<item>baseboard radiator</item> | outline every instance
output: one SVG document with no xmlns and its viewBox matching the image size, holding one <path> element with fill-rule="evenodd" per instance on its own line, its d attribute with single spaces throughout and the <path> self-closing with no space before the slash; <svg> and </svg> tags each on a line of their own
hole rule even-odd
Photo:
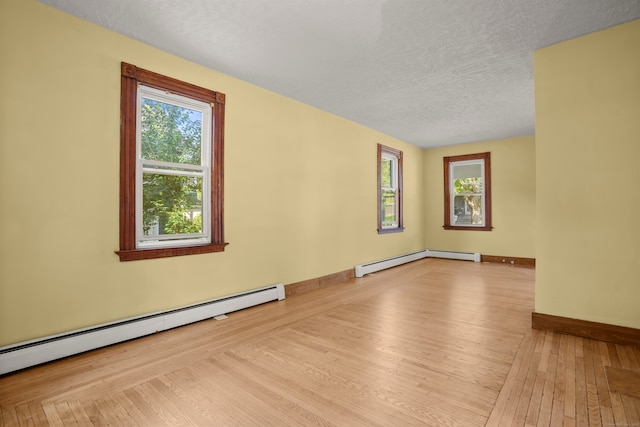
<svg viewBox="0 0 640 427">
<path fill-rule="evenodd" d="M 465 252 L 444 251 L 436 250 L 426 250 L 428 257 L 438 258 L 442 258 L 460 260 L 464 260 L 477 262 L 481 261 L 481 253 Z"/>
<path fill-rule="evenodd" d="M 355 266 L 355 277 L 363 277 L 364 275 L 390 268 L 421 259 L 429 257 L 463 260 L 467 260 L 476 262 L 480 262 L 480 254 L 478 253 L 459 252 L 432 250 L 427 249 L 424 250 L 386 259 Z"/>
<path fill-rule="evenodd" d="M 285 299 L 284 284 L 277 284 L 167 311 L 148 314 L 123 320 L 20 343 L 0 348 L 0 375 L 99 348 L 181 326 L 268 302 Z"/>
</svg>

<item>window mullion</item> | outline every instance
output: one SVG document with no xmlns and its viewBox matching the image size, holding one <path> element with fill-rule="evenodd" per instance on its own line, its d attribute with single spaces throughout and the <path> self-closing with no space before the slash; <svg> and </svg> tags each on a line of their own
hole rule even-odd
<svg viewBox="0 0 640 427">
<path fill-rule="evenodd" d="M 143 173 L 163 175 L 181 176 L 186 177 L 204 177 L 204 170 L 196 171 L 192 171 L 170 170 L 164 169 L 148 168 L 142 167 L 141 169 Z"/>
</svg>

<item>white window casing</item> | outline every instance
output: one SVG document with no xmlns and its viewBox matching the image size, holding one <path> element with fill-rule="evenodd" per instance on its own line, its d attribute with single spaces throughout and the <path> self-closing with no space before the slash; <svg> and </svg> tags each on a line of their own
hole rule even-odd
<svg viewBox="0 0 640 427">
<path fill-rule="evenodd" d="M 140 249 L 185 246 L 211 243 L 211 210 L 211 187 L 212 113 L 210 104 L 143 85 L 138 85 L 136 120 L 136 172 L 136 247 Z M 202 233 L 166 234 L 149 236 L 144 234 L 143 215 L 143 177 L 144 173 L 153 174 L 198 178 L 202 180 L 201 210 L 202 220 Z M 199 164 L 178 163 L 154 160 L 144 159 L 142 153 L 142 111 L 143 99 L 151 100 L 184 108 L 201 114 L 201 133 L 200 148 L 201 152 Z"/>
</svg>

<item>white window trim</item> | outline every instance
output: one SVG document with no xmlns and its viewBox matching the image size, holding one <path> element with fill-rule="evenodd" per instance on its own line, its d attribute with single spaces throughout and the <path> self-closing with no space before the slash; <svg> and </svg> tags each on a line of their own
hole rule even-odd
<svg viewBox="0 0 640 427">
<path fill-rule="evenodd" d="M 378 170 L 377 193 L 378 222 L 377 227 L 378 234 L 396 233 L 404 231 L 403 218 L 403 152 L 393 148 L 378 144 L 377 167 Z M 387 187 L 395 192 L 395 214 L 396 220 L 392 223 L 383 221 L 383 207 L 382 198 L 384 187 L 382 187 L 382 164 L 384 159 L 389 159 L 392 163 L 392 174 L 391 180 L 392 187 Z"/>
<path fill-rule="evenodd" d="M 384 229 L 398 228 L 399 212 L 398 184 L 398 164 L 399 160 L 397 156 L 387 152 L 383 152 L 381 156 L 382 159 L 386 159 L 391 161 L 391 174 L 390 178 L 391 182 L 391 187 L 385 187 L 381 186 L 382 192 L 387 191 L 392 191 L 395 193 L 395 197 L 396 203 L 394 204 L 395 214 L 394 216 L 396 220 L 393 222 L 385 222 L 383 218 L 381 226 Z"/>
<path fill-rule="evenodd" d="M 485 227 L 486 223 L 486 213 L 485 209 L 486 205 L 485 182 L 486 182 L 485 171 L 485 163 L 484 159 L 478 159 L 476 160 L 467 160 L 451 162 L 450 167 L 451 172 L 449 185 L 450 193 L 450 223 L 454 225 L 456 221 L 455 208 L 455 196 L 464 196 L 466 195 L 473 196 L 477 195 L 482 197 L 482 224 L 465 224 L 465 226 L 472 227 Z M 463 193 L 455 194 L 455 170 L 456 166 L 464 166 L 466 165 L 479 165 L 481 170 L 481 176 L 483 184 L 482 187 L 482 192 L 478 193 Z"/>
<path fill-rule="evenodd" d="M 211 202 L 211 160 L 212 138 L 211 133 L 212 123 L 211 105 L 207 103 L 139 84 L 137 92 L 136 131 L 136 249 L 143 249 L 188 246 L 211 243 L 211 214 L 210 210 Z M 185 176 L 196 176 L 202 178 L 203 182 L 202 203 L 202 222 L 203 232 L 196 234 L 166 235 L 160 236 L 145 236 L 143 224 L 143 172 Z M 141 136 L 142 132 L 141 119 L 143 98 L 149 99 L 178 106 L 202 113 L 201 154 L 201 165 L 194 165 L 146 160 L 142 158 Z M 179 168 L 180 170 L 163 169 L 163 167 L 170 168 Z M 144 166 L 155 166 L 150 168 Z"/>
</svg>

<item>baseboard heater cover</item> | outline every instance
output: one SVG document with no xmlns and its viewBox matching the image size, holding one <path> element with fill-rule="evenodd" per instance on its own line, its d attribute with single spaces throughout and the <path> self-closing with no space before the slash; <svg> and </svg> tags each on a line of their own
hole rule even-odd
<svg viewBox="0 0 640 427">
<path fill-rule="evenodd" d="M 481 253 L 463 252 L 447 251 L 435 250 L 431 250 L 427 249 L 426 251 L 428 257 L 439 258 L 453 259 L 460 260 L 465 260 L 477 262 L 481 261 Z"/>
<path fill-rule="evenodd" d="M 8 373 L 91 350 L 159 332 L 268 302 L 285 299 L 284 284 L 273 285 L 163 312 L 158 312 L 77 330 L 44 338 L 28 341 L 0 348 L 0 375 Z"/>
<path fill-rule="evenodd" d="M 467 260 L 476 262 L 480 262 L 480 253 L 458 252 L 449 251 L 431 250 L 428 249 L 390 258 L 355 266 L 355 277 L 359 278 L 364 276 L 364 275 L 390 268 L 410 262 L 429 257 L 463 260 Z"/>
<path fill-rule="evenodd" d="M 410 262 L 424 258 L 427 256 L 427 251 L 424 250 L 416 252 L 381 260 L 365 264 L 359 265 L 355 267 L 355 276 L 359 278 L 364 276 L 364 275 L 390 268 Z"/>
</svg>

